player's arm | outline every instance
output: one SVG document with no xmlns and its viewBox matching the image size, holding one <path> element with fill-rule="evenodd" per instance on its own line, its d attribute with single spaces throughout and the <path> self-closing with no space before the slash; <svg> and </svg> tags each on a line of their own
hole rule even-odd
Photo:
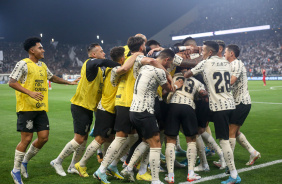
<svg viewBox="0 0 282 184">
<path fill-rule="evenodd" d="M 192 69 L 185 72 L 183 72 L 184 77 L 187 78 L 188 78 L 199 73 L 203 72 L 204 67 L 206 60 L 204 60 L 199 63 L 193 68 Z"/>
<path fill-rule="evenodd" d="M 60 84 L 76 85 L 77 85 L 77 82 L 75 81 L 70 82 L 70 81 L 65 80 L 57 76 L 53 75 L 49 80 L 52 82 Z"/>
<path fill-rule="evenodd" d="M 135 52 L 137 53 L 132 54 L 132 56 L 120 67 L 116 70 L 116 74 L 119 75 L 121 75 L 128 72 L 133 65 L 137 57 L 137 56 L 141 55 L 145 55 L 144 54 L 140 52 Z"/>
<path fill-rule="evenodd" d="M 180 67 L 184 67 L 189 68 L 187 67 L 191 68 L 196 66 L 199 62 L 203 60 L 203 57 L 201 56 L 198 57 L 193 59 L 190 59 L 186 58 L 188 59 L 183 59 L 182 63 L 181 63 Z"/>
<path fill-rule="evenodd" d="M 34 92 L 27 89 L 21 86 L 16 79 L 10 78 L 9 82 L 8 83 L 10 87 L 18 91 L 28 95 L 32 98 L 33 98 L 38 101 L 44 100 L 43 99 L 44 97 L 41 92 Z"/>
<path fill-rule="evenodd" d="M 230 84 L 232 85 L 237 81 L 237 77 L 233 75 L 232 74 Z"/>
</svg>

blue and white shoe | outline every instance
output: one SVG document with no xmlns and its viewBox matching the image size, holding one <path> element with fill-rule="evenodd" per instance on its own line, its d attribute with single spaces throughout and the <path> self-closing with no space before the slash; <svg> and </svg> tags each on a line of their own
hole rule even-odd
<svg viewBox="0 0 282 184">
<path fill-rule="evenodd" d="M 23 180 L 22 182 L 20 171 L 19 171 L 15 173 L 12 171 L 11 170 L 11 175 L 13 178 L 15 184 L 23 184 Z"/>
<path fill-rule="evenodd" d="M 179 163 L 185 165 L 185 167 L 188 166 L 188 161 L 189 160 L 185 159 Z"/>
<path fill-rule="evenodd" d="M 93 177 L 96 179 L 100 180 L 102 184 L 112 184 L 107 180 L 107 176 L 106 173 L 101 173 L 99 169 L 95 172 L 94 171 Z"/>
<path fill-rule="evenodd" d="M 239 184 L 241 181 L 241 177 L 240 179 L 239 175 L 237 175 L 236 179 L 235 179 L 230 176 L 229 177 L 226 181 L 222 181 L 221 184 Z"/>
<path fill-rule="evenodd" d="M 176 149 L 175 152 L 175 156 L 181 156 L 179 157 L 183 156 L 186 156 L 186 151 L 180 148 L 178 149 Z"/>
<path fill-rule="evenodd" d="M 114 166 L 110 165 L 110 167 L 109 165 L 107 169 L 115 178 L 123 180 L 124 178 L 119 172 L 117 168 L 117 166 Z"/>
<path fill-rule="evenodd" d="M 26 163 L 22 162 L 21 167 L 21 174 L 22 174 L 24 178 L 28 178 L 27 165 L 29 163 Z"/>
</svg>

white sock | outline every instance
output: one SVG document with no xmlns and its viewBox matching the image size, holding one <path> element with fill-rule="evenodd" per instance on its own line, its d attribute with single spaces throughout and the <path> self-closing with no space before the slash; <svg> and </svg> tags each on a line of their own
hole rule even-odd
<svg viewBox="0 0 282 184">
<path fill-rule="evenodd" d="M 198 135 L 196 139 L 196 143 L 198 155 L 199 155 L 201 164 L 204 166 L 206 166 L 208 163 L 206 157 L 205 148 L 203 140 L 201 136 L 202 135 Z"/>
<path fill-rule="evenodd" d="M 147 169 L 149 161 L 149 157 L 150 149 L 147 149 L 144 153 L 140 163 L 140 168 L 138 173 L 141 175 L 145 174 L 147 171 Z"/>
<path fill-rule="evenodd" d="M 22 151 L 15 150 L 14 166 L 13 171 L 15 173 L 19 171 L 20 171 L 22 161 L 23 161 L 25 154 L 25 152 L 20 152 Z"/>
<path fill-rule="evenodd" d="M 252 155 L 254 156 L 254 154 L 255 150 L 252 146 L 248 141 L 243 133 L 241 132 L 239 136 L 238 135 L 236 139 L 239 144 L 244 148 Z"/>
<path fill-rule="evenodd" d="M 38 153 L 40 149 L 37 148 L 32 145 L 34 144 L 31 144 L 29 148 L 24 157 L 23 162 L 24 163 L 28 163 L 28 161 Z"/>
<path fill-rule="evenodd" d="M 125 137 L 115 137 L 114 141 L 112 142 L 108 148 L 106 153 L 101 164 L 99 168 L 100 172 L 105 173 L 106 169 L 113 161 L 116 158 L 119 151 L 121 149 L 125 142 L 127 138 Z"/>
<path fill-rule="evenodd" d="M 153 184 L 153 181 L 159 181 L 159 177 L 160 163 L 160 158 L 161 148 L 150 148 L 150 152 L 149 161 L 151 169 L 152 181 Z"/>
<path fill-rule="evenodd" d="M 73 154 L 73 157 L 70 165 L 69 168 L 74 168 L 74 166 L 78 161 L 79 163 L 79 161 L 82 157 L 85 150 L 86 144 L 87 144 L 87 140 L 85 140 L 77 149 Z"/>
<path fill-rule="evenodd" d="M 58 164 L 62 164 L 62 161 L 72 153 L 77 150 L 77 149 L 80 145 L 73 139 L 71 141 L 66 144 L 64 148 L 59 155 L 56 160 L 57 165 Z"/>
<path fill-rule="evenodd" d="M 134 152 L 131 158 L 129 163 L 128 164 L 129 167 L 131 168 L 135 167 L 134 166 L 139 160 L 144 153 L 150 148 L 148 143 L 142 142 L 136 147 L 136 150 L 135 148 Z"/>
<path fill-rule="evenodd" d="M 230 145 L 233 152 L 234 153 L 236 142 L 236 138 L 229 138 Z"/>
<path fill-rule="evenodd" d="M 201 134 L 203 140 L 209 147 L 209 148 L 213 150 L 219 155 L 220 159 L 223 159 L 223 153 L 222 151 L 214 139 L 209 133 L 205 132 Z"/>
<path fill-rule="evenodd" d="M 225 161 L 230 171 L 231 176 L 232 178 L 237 177 L 237 173 L 235 165 L 234 160 L 233 152 L 230 145 L 229 140 L 226 140 L 220 139 L 220 141 L 219 141 L 222 148 Z M 231 174 L 231 170 L 232 172 L 234 174 Z"/>
<path fill-rule="evenodd" d="M 94 139 L 88 146 L 84 154 L 79 162 L 80 166 L 82 167 L 86 167 L 87 162 L 93 155 L 94 154 L 96 153 L 97 149 L 99 149 L 101 145 Z"/>
<path fill-rule="evenodd" d="M 196 161 L 197 153 L 196 142 L 188 142 L 187 145 L 187 150 L 186 154 L 188 161 L 188 172 L 189 174 L 189 170 L 192 175 L 191 171 L 195 172 L 194 171 L 194 169 Z"/>
<path fill-rule="evenodd" d="M 165 154 L 167 167 L 168 173 L 174 173 L 174 169 L 175 153 L 175 144 L 171 143 L 167 143 L 166 146 Z"/>
</svg>

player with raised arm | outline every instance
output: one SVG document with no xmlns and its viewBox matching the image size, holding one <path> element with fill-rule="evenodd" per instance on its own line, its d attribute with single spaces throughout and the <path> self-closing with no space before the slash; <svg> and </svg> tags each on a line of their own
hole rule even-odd
<svg viewBox="0 0 282 184">
<path fill-rule="evenodd" d="M 132 103 L 130 109 L 130 118 L 137 130 L 138 134 L 142 137 L 145 142 L 149 144 L 150 150 L 149 157 L 149 161 L 151 169 L 152 181 L 153 184 L 157 184 L 162 183 L 159 179 L 159 175 L 160 157 L 161 147 L 159 131 L 158 123 L 154 114 L 154 109 L 155 97 L 157 90 L 158 86 L 160 85 L 166 90 L 170 92 L 172 88 L 166 77 L 165 71 L 161 69 L 151 66 L 147 65 L 141 67 L 137 78 L 134 87 L 134 93 Z M 164 69 L 170 67 L 174 57 L 174 53 L 168 49 L 166 49 L 161 52 L 159 56 L 156 60 L 163 65 Z"/>
<path fill-rule="evenodd" d="M 215 127 L 216 137 L 219 141 L 222 148 L 225 161 L 230 171 L 230 177 L 226 181 L 222 181 L 221 184 L 234 183 L 240 183 L 241 179 L 238 174 L 235 165 L 234 161 L 234 157 L 229 141 L 229 124 L 232 113 L 235 108 L 235 105 L 233 97 L 231 93 L 230 80 L 231 82 L 230 69 L 230 65 L 228 61 L 224 59 L 217 56 L 219 46 L 216 42 L 212 41 L 205 41 L 203 47 L 203 51 L 202 55 L 204 60 L 200 62 L 197 66 L 192 69 L 184 74 L 184 77 L 188 78 L 199 73 L 203 73 L 203 77 L 205 82 L 207 86 L 207 90 L 209 95 L 209 106 L 212 113 L 212 118 Z"/>
<path fill-rule="evenodd" d="M 17 102 L 16 106 L 17 116 L 17 131 L 21 132 L 21 141 L 17 146 L 15 152 L 14 167 L 11 173 L 13 179 L 16 184 L 23 184 L 21 177 L 20 171 L 25 178 L 28 178 L 27 165 L 29 160 L 36 155 L 48 140 L 49 132 L 49 122 L 47 114 L 48 110 L 48 86 L 47 79 L 55 83 L 73 85 L 78 83 L 74 82 L 70 82 L 60 78 L 52 74 L 44 63 L 40 60 L 44 58 L 44 53 L 45 51 L 41 43 L 41 39 L 35 37 L 25 40 L 24 49 L 28 52 L 29 58 L 26 58 L 18 62 L 15 67 L 10 76 L 9 86 L 16 90 L 16 96 Z M 37 132 L 37 139 L 34 140 L 26 153 L 25 152 L 33 137 L 33 132 Z"/>
<path fill-rule="evenodd" d="M 86 166 L 87 162 L 91 157 L 101 146 L 105 141 L 111 142 L 113 138 L 114 134 L 115 112 L 114 106 L 115 104 L 115 97 L 117 89 L 117 86 L 114 87 L 111 83 L 111 80 L 119 81 L 118 76 L 111 76 L 111 71 L 116 70 L 125 72 L 129 70 L 133 65 L 135 61 L 137 56 L 143 53 L 138 52 L 134 53 L 128 60 L 126 64 L 122 65 L 125 62 L 124 51 L 124 47 L 114 47 L 110 53 L 112 60 L 123 66 L 118 66 L 114 68 L 106 68 L 105 73 L 105 77 L 102 90 L 102 97 L 100 102 L 98 105 L 97 109 L 95 122 L 93 135 L 95 138 L 88 146 L 82 158 L 79 162 L 75 164 L 75 168 L 79 171 L 80 176 L 85 177 L 90 177 L 86 171 Z M 124 179 L 119 173 L 116 166 L 112 166 L 108 168 L 114 176 L 120 179 Z"/>
<path fill-rule="evenodd" d="M 234 99 L 236 107 L 235 111 L 234 111 L 230 120 L 229 131 L 229 139 L 233 152 L 234 152 L 236 141 L 244 148 L 250 153 L 250 158 L 246 165 L 253 165 L 257 159 L 261 157 L 260 153 L 254 149 L 248 141 L 245 136 L 240 130 L 240 129 L 248 115 L 250 111 L 251 107 L 251 100 L 248 89 L 247 71 L 242 61 L 238 58 L 240 54 L 240 48 L 236 45 L 228 45 L 225 51 L 224 57 L 230 62 L 231 68 L 231 85 Z"/>
<path fill-rule="evenodd" d="M 85 61 L 82 67 L 81 72 L 81 79 L 78 86 L 75 94 L 71 100 L 71 110 L 73 119 L 74 131 L 74 137 L 71 141 L 66 144 L 64 148 L 58 156 L 58 157 L 50 162 L 51 166 L 56 170 L 56 173 L 62 176 L 67 176 L 63 169 L 62 164 L 63 160 L 67 157 L 74 152 L 74 156 L 68 170 L 69 173 L 78 173 L 74 166 L 81 158 L 85 149 L 86 143 L 87 143 L 88 133 L 93 120 L 93 111 L 97 111 L 97 106 L 101 98 L 102 92 L 103 76 L 103 72 L 101 67 L 114 67 L 120 65 L 112 60 L 105 59 L 105 54 L 101 46 L 97 42 L 89 45 L 87 49 L 89 58 Z"/>
</svg>

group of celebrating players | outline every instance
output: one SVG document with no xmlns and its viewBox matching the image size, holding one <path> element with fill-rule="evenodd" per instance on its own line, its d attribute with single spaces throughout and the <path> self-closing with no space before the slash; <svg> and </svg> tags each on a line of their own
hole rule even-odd
<svg viewBox="0 0 282 184">
<path fill-rule="evenodd" d="M 251 108 L 251 99 L 248 91 L 246 69 L 242 61 L 238 59 L 240 52 L 238 45 L 228 45 L 225 49 L 225 43 L 219 40 L 211 41 L 205 41 L 202 46 L 198 46 L 193 38 L 188 37 L 181 43 L 169 48 L 162 48 L 156 40 L 147 40 L 143 34 L 138 34 L 129 38 L 126 46 L 112 48 L 110 53 L 111 59 L 105 59 L 105 54 L 100 44 L 90 44 L 87 49 L 89 58 L 83 64 L 79 81 L 75 94 L 71 100 L 71 110 L 74 128 L 74 138 L 67 143 L 59 155 L 49 163 L 60 176 L 67 176 L 61 164 L 65 158 L 73 154 L 72 160 L 67 172 L 76 173 L 83 177 L 89 177 L 86 166 L 88 161 L 96 152 L 103 156 L 100 167 L 94 172 L 93 177 L 105 184 L 110 184 L 106 175 L 110 174 L 119 179 L 135 181 L 134 170 L 139 162 L 136 179 L 148 181 L 154 184 L 162 183 L 159 177 L 160 167 L 161 145 L 165 141 L 165 159 L 168 173 L 164 180 L 168 183 L 174 183 L 174 172 L 175 164 L 179 164 L 175 159 L 175 151 L 180 130 L 185 136 L 187 144 L 186 156 L 188 163 L 187 181 L 192 182 L 202 178 L 195 172 L 210 170 L 206 157 L 205 145 L 218 154 L 220 160 L 212 162 L 217 166 L 230 174 L 229 179 L 220 183 L 240 183 L 241 179 L 238 174 L 235 166 L 233 153 L 235 148 L 236 141 L 250 153 L 250 158 L 246 165 L 253 165 L 256 160 L 261 157 L 260 153 L 254 149 L 240 130 Z M 43 146 L 47 142 L 49 133 L 49 123 L 47 115 L 48 107 L 48 88 L 47 79 L 55 83 L 77 85 L 77 80 L 72 82 L 66 81 L 52 74 L 44 63 L 39 60 L 44 58 L 44 51 L 39 38 L 28 38 L 24 44 L 25 50 L 29 53 L 29 57 L 18 62 L 10 77 L 9 85 L 16 90 L 17 106 L 17 129 L 21 134 L 21 141 L 18 145 L 15 152 L 14 168 L 11 172 L 14 182 L 22 184 L 21 176 L 28 178 L 27 166 L 28 162 Z M 95 123 L 91 135 L 96 138 L 86 147 L 88 137 L 93 119 L 93 112 L 95 112 Z M 209 131 L 208 122 L 214 122 L 216 137 L 219 141 L 219 147 Z M 117 165 L 120 159 L 126 157 L 123 170 L 119 172 Z M 31 145 L 27 152 L 25 152 L 32 139 L 33 132 L 37 132 L 38 137 Z M 200 164 L 195 166 L 197 155 L 199 156 Z M 104 153 L 100 154 L 102 145 Z"/>
</svg>

